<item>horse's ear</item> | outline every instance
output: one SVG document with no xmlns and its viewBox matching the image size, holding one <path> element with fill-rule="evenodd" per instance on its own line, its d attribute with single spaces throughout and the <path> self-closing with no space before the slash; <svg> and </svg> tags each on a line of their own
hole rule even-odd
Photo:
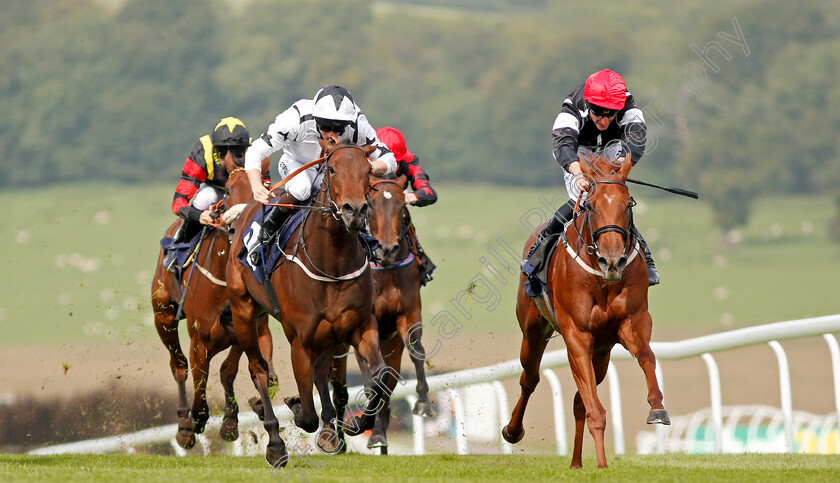
<svg viewBox="0 0 840 483">
<path fill-rule="evenodd" d="M 362 150 L 366 155 L 368 158 L 377 148 L 378 147 L 371 145 L 367 145 L 369 146 L 362 146 L 361 148 Z"/>
<path fill-rule="evenodd" d="M 626 180 L 632 167 L 631 154 L 628 152 L 624 160 L 622 165 L 618 171 L 619 176 L 621 177 L 622 181 Z"/>
<path fill-rule="evenodd" d="M 585 155 L 579 157 L 579 164 L 583 174 L 587 175 L 591 177 L 593 176 L 593 172 L 592 165 L 593 160 L 591 156 Z"/>
<path fill-rule="evenodd" d="M 404 189 L 406 188 L 407 184 L 407 177 L 404 175 L 400 175 L 395 181 Z"/>
<path fill-rule="evenodd" d="M 324 150 L 324 155 L 330 154 L 336 147 L 338 145 L 331 140 L 319 139 L 319 143 L 320 145 Z"/>
</svg>

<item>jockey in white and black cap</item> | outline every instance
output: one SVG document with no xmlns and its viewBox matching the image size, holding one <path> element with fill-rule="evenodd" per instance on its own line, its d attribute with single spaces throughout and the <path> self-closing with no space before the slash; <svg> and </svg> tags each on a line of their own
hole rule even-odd
<svg viewBox="0 0 840 483">
<path fill-rule="evenodd" d="M 348 143 L 364 146 L 372 145 L 377 148 L 370 156 L 373 174 L 390 175 L 396 171 L 397 163 L 392 153 L 377 137 L 376 132 L 354 101 L 349 91 L 339 85 L 329 85 L 319 89 L 313 99 L 301 99 L 277 116 L 264 133 L 252 143 L 245 156 L 245 167 L 255 199 L 261 203 L 268 203 L 273 196 L 262 182 L 260 173 L 261 161 L 279 150 L 284 150 L 278 164 L 279 173 L 284 177 L 305 164 L 319 158 L 321 151 L 318 139 L 334 139 L 341 143 Z M 319 172 L 316 166 L 303 171 L 287 182 L 277 202 L 283 204 L 295 204 L 309 198 L 315 185 L 320 182 Z M 255 236 L 247 243 L 250 260 L 255 267 L 259 260 L 259 251 L 253 249 L 259 246 L 259 240 L 268 240 L 291 214 L 294 209 L 277 207 L 265 220 L 260 236 Z"/>
</svg>

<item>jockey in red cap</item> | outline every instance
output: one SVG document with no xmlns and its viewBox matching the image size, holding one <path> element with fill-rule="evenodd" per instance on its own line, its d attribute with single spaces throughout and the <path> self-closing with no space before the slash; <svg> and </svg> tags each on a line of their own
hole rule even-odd
<svg viewBox="0 0 840 483">
<path fill-rule="evenodd" d="M 535 272 L 535 267 L 529 262 L 545 237 L 560 232 L 571 217 L 574 205 L 578 198 L 589 186 L 588 180 L 581 175 L 580 160 L 587 154 L 598 153 L 622 163 L 629 152 L 633 165 L 637 163 L 645 152 L 646 126 L 642 111 L 637 107 L 621 76 L 610 70 L 601 70 L 590 75 L 584 84 L 577 87 L 566 97 L 560 112 L 555 119 L 552 131 L 554 157 L 563 169 L 567 191 L 571 200 L 559 208 L 542 232 L 523 263 L 523 271 L 531 277 Z M 644 252 L 648 270 L 649 282 L 651 286 L 659 283 L 660 279 L 649 249 L 634 224 L 632 230 Z"/>
<path fill-rule="evenodd" d="M 398 164 L 395 176 L 405 175 L 414 191 L 406 193 L 405 197 L 406 203 L 420 207 L 432 204 L 437 201 L 437 194 L 430 184 L 428 175 L 423 170 L 420 165 L 418 156 L 408 151 L 403 134 L 394 127 L 383 127 L 376 130 L 377 137 L 383 142 L 394 155 Z M 418 241 L 415 245 L 420 253 L 415 254 L 420 264 L 423 275 L 422 282 L 424 286 L 432 277 L 432 272 L 435 266 L 423 251 Z"/>
</svg>

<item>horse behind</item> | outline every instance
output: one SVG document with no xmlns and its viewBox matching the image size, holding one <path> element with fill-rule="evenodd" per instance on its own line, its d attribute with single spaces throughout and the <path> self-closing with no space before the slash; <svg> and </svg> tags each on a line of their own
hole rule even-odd
<svg viewBox="0 0 840 483">
<path fill-rule="evenodd" d="M 576 210 L 573 221 L 564 232 L 569 249 L 559 244 L 549 263 L 546 298 L 531 299 L 523 288 L 525 276 L 520 277 L 516 313 L 523 336 L 520 359 L 524 370 L 520 379 L 521 395 L 502 434 L 509 443 L 516 443 L 524 437 L 523 417 L 529 398 L 539 381 L 540 362 L 553 329 L 558 331 L 564 340 L 577 390 L 574 399 L 575 435 L 571 468 L 582 468 L 582 441 L 585 422 L 595 441 L 598 468 L 607 467 L 604 444 L 606 412 L 598 398 L 596 386 L 604 379 L 610 360 L 610 351 L 617 342 L 623 345 L 637 360 L 644 373 L 648 389 L 647 399 L 651 407 L 647 423 L 670 424 L 655 374 L 655 357 L 649 345 L 653 323 L 648 308 L 648 281 L 644 256 L 637 256 L 639 248 L 629 231 L 632 221 L 633 202 L 625 183 L 632 165 L 628 157 L 620 166 L 601 156 L 594 156 L 581 164 L 584 173 L 592 184 L 580 211 Z M 533 234 L 526 243 L 525 254 L 536 239 Z"/>
<path fill-rule="evenodd" d="M 396 375 L 400 374 L 403 349 L 407 348 L 416 373 L 418 399 L 413 409 L 413 414 L 425 417 L 431 417 L 436 415 L 432 404 L 429 400 L 424 366 L 425 350 L 421 342 L 422 332 L 421 301 L 420 292 L 422 275 L 409 243 L 407 211 L 404 194 L 407 177 L 401 176 L 394 179 L 371 177 L 370 213 L 369 230 L 380 243 L 376 253 L 379 263 L 371 263 L 376 293 L 374 313 L 378 324 L 381 349 L 385 363 Z M 390 401 L 387 401 L 376 416 L 376 421 L 367 445 L 370 448 L 379 447 L 383 453 L 387 453 L 387 433 L 390 417 Z M 392 378 L 388 385 L 388 395 L 392 392 L 397 382 L 397 378 Z M 344 363 L 346 358 L 336 359 L 337 366 Z M 338 367 L 339 374 L 343 374 L 345 367 Z"/>
<path fill-rule="evenodd" d="M 226 404 L 220 434 L 223 439 L 234 442 L 238 437 L 238 407 L 233 388 L 233 384 L 243 350 L 232 332 L 227 292 L 225 286 L 225 273 L 230 244 L 225 226 L 212 227 L 208 226 L 191 263 L 197 268 L 188 282 L 189 268 L 184 272 L 183 286 L 175 275 L 163 269 L 161 262 L 164 254 L 161 248 L 151 288 L 152 305 L 157 333 L 170 354 L 170 366 L 178 388 L 179 398 L 177 413 L 179 420 L 176 438 L 179 445 L 187 449 L 194 447 L 196 433 L 202 433 L 209 416 L 209 409 L 206 400 L 206 390 L 210 361 L 219 352 L 231 348 L 220 369 Z M 225 204 L 228 208 L 248 202 L 252 197 L 250 188 L 241 168 L 232 164 L 227 167 L 229 178 L 226 188 Z M 194 388 L 193 405 L 189 407 L 186 394 L 187 362 L 180 345 L 176 313 L 184 290 L 188 290 L 183 309 L 186 318 L 190 342 L 189 359 Z M 272 380 L 276 382 L 272 361 L 272 339 L 267 322 L 267 317 L 263 316 L 258 322 L 259 345 L 269 364 Z M 177 220 L 166 230 L 166 236 L 173 236 L 181 221 Z M 262 414 L 261 403 L 251 400 L 251 407 L 258 415 Z"/>
<path fill-rule="evenodd" d="M 274 317 L 280 321 L 290 345 L 291 361 L 300 396 L 285 399 L 294 415 L 295 424 L 308 432 L 316 432 L 319 423 L 313 400 L 312 385 L 317 386 L 322 406 L 321 417 L 325 427 L 318 433 L 317 444 L 324 452 L 333 453 L 344 449 L 335 425 L 353 436 L 373 427 L 375 414 L 381 408 L 383 392 L 388 379 L 380 350 L 377 322 L 373 314 L 374 287 L 365 248 L 358 237 L 367 220 L 370 164 L 366 158 L 375 148 L 341 144 L 320 140 L 325 157 L 322 163 L 323 182 L 316 198 L 316 211 L 310 212 L 284 248 L 287 257 L 270 276 L 270 284 L 260 283 L 250 270 L 233 257 L 228 261 L 227 278 L 235 332 L 249 359 L 249 369 L 265 408 L 264 426 L 269 436 L 265 459 L 274 467 L 287 464 L 288 454 L 279 432 L 279 422 L 272 408 L 269 394 L 267 365 L 259 349 L 257 317 L 273 307 L 269 286 L 278 304 Z M 329 381 L 334 357 L 349 344 L 353 346 L 360 362 L 369 401 L 363 415 L 346 424 L 329 397 Z M 261 205 L 253 203 L 246 207 L 236 225 L 239 229 L 261 209 Z M 348 400 L 346 387 L 342 393 L 336 390 L 337 406 L 344 408 Z M 232 247 L 233 253 L 239 253 L 243 246 L 243 238 L 236 236 Z"/>
</svg>

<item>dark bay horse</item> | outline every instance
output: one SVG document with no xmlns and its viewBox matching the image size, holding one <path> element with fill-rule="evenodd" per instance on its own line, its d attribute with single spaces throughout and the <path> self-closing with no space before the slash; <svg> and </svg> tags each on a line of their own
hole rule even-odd
<svg viewBox="0 0 840 483">
<path fill-rule="evenodd" d="M 319 423 L 313 400 L 312 385 L 317 386 L 322 406 L 321 417 L 325 426 L 318 434 L 317 445 L 328 453 L 340 451 L 343 445 L 335 428 L 338 424 L 347 434 L 356 435 L 373 427 L 376 412 L 381 409 L 383 392 L 389 378 L 380 351 L 377 322 L 373 314 L 374 288 L 368 257 L 358 234 L 365 228 L 369 210 L 367 200 L 371 167 L 367 157 L 375 149 L 320 140 L 325 155 L 322 165 L 323 181 L 315 203 L 323 212 L 310 212 L 291 238 L 284 250 L 288 259 L 277 267 L 269 278 L 280 309 L 273 316 L 281 322 L 290 346 L 292 365 L 300 396 L 285 399 L 293 413 L 295 424 L 309 433 L 317 431 Z M 274 467 L 286 465 L 288 455 L 279 431 L 279 422 L 272 409 L 268 387 L 268 367 L 259 349 L 257 317 L 261 314 L 272 310 L 273 304 L 265 286 L 257 280 L 249 269 L 232 257 L 227 265 L 227 278 L 235 332 L 249 359 L 249 369 L 265 408 L 264 426 L 269 436 L 265 459 Z M 329 378 L 333 365 L 333 357 L 349 344 L 355 349 L 364 376 L 368 403 L 363 415 L 346 424 L 329 398 Z M 257 202 L 245 208 L 236 227 L 242 225 L 262 208 Z M 236 236 L 233 243 L 233 253 L 239 253 L 243 245 L 242 237 Z"/>
<path fill-rule="evenodd" d="M 603 380 L 607 371 L 612 347 L 619 342 L 636 358 L 644 373 L 648 389 L 647 399 L 651 407 L 647 423 L 670 424 L 655 374 L 655 357 L 649 345 L 652 323 L 648 308 L 648 281 L 644 256 L 637 256 L 639 247 L 629 232 L 633 202 L 625 183 L 632 164 L 629 157 L 619 165 L 598 155 L 581 161 L 583 172 L 591 182 L 586 200 L 565 232 L 568 249 L 559 244 L 549 263 L 547 297 L 530 298 L 523 288 L 524 275 L 520 276 L 516 313 L 523 336 L 520 358 L 524 370 L 520 379 L 521 395 L 502 434 L 509 443 L 517 443 L 524 436 L 523 417 L 527 403 L 539 380 L 540 361 L 553 330 L 557 330 L 564 339 L 577 392 L 574 398 L 575 435 L 571 468 L 581 468 L 582 441 L 585 421 L 595 441 L 598 468 L 607 467 L 604 444 L 606 413 L 598 398 L 596 386 Z M 536 239 L 533 234 L 526 243 L 525 254 Z"/>
<path fill-rule="evenodd" d="M 176 276 L 163 268 L 161 263 L 164 253 L 161 249 L 151 289 L 151 297 L 155 324 L 159 337 L 170 353 L 170 364 L 179 392 L 177 443 L 187 449 L 193 447 L 196 433 L 202 433 L 209 416 L 209 409 L 206 400 L 206 390 L 210 361 L 214 355 L 230 347 L 229 354 L 221 365 L 220 374 L 226 398 L 226 403 L 220 434 L 223 439 L 234 442 L 238 437 L 238 405 L 236 401 L 233 386 L 240 358 L 243 351 L 232 332 L 227 292 L 225 286 L 226 268 L 230 245 L 227 231 L 224 225 L 217 227 L 207 227 L 205 236 L 200 242 L 192 263 L 196 265 L 189 283 L 183 309 L 186 318 L 190 342 L 189 361 L 193 379 L 194 391 L 192 410 L 188 405 L 185 383 L 187 376 L 187 361 L 180 346 L 176 313 L 188 278 L 185 271 L 183 285 L 177 280 Z M 224 204 L 229 208 L 245 203 L 252 199 L 252 193 L 242 168 L 230 163 L 224 167 L 229 173 Z M 267 317 L 263 316 L 258 322 L 259 345 L 269 365 L 273 381 L 277 381 L 272 364 L 272 339 L 267 322 Z M 166 230 L 166 236 L 173 236 L 181 221 L 177 220 Z M 258 415 L 262 413 L 261 402 L 252 401 L 252 408 Z M 238 210 L 227 211 L 227 218 Z"/>
<path fill-rule="evenodd" d="M 371 234 L 378 239 L 380 244 L 376 254 L 381 261 L 377 264 L 371 263 L 376 290 L 375 315 L 378 325 L 381 349 L 385 363 L 395 374 L 399 374 L 403 349 L 407 346 L 416 371 L 418 399 L 412 413 L 424 417 L 436 416 L 433 405 L 429 401 L 424 364 L 426 357 L 421 341 L 422 333 L 421 301 L 420 292 L 422 275 L 418 264 L 410 248 L 407 213 L 404 192 L 406 185 L 406 176 L 401 176 L 395 179 L 371 177 L 370 214 L 369 226 Z M 390 418 L 390 403 L 388 400 L 377 414 L 375 425 L 367 445 L 370 449 L 379 446 L 385 454 L 388 445 L 386 435 Z M 396 377 L 389 381 L 389 395 L 396 385 Z M 336 359 L 337 364 L 345 362 L 346 358 Z M 345 368 L 341 367 L 336 369 L 340 375 Z"/>
</svg>

